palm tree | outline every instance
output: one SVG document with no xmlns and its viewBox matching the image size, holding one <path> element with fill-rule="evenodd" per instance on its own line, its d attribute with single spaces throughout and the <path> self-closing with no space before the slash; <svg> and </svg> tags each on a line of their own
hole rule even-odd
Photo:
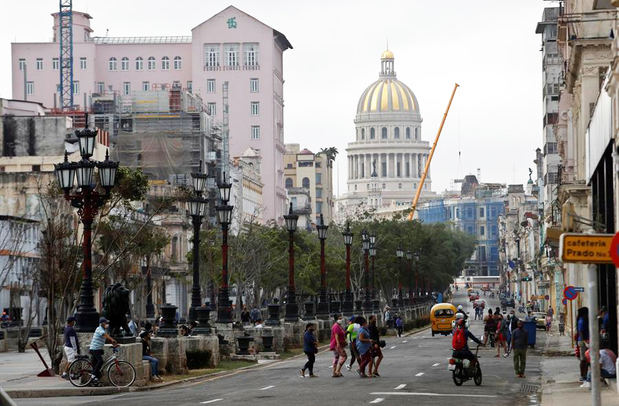
<svg viewBox="0 0 619 406">
<path fill-rule="evenodd" d="M 332 163 L 335 159 L 338 153 L 338 151 L 336 147 L 329 147 L 327 148 L 323 148 L 320 150 L 320 154 L 325 154 L 327 158 L 327 161 L 328 167 L 332 167 L 333 165 Z"/>
</svg>

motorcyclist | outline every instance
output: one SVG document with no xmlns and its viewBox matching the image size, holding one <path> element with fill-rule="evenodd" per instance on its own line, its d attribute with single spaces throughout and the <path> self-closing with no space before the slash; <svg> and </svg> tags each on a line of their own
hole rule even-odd
<svg viewBox="0 0 619 406">
<path fill-rule="evenodd" d="M 462 314 L 465 321 L 468 317 L 468 315 L 464 312 L 463 307 L 462 305 L 458 305 L 456 313 L 456 315 L 458 314 Z"/>
<path fill-rule="evenodd" d="M 453 333 L 455 335 L 457 329 L 464 329 L 465 342 L 464 347 L 458 350 L 454 349 L 451 357 L 461 359 L 466 359 L 472 362 L 472 363 L 476 361 L 476 357 L 470 350 L 468 346 L 468 340 L 469 338 L 479 345 L 483 346 L 483 343 L 477 338 L 468 330 L 466 320 L 457 316 L 455 323 L 455 327 Z"/>
</svg>

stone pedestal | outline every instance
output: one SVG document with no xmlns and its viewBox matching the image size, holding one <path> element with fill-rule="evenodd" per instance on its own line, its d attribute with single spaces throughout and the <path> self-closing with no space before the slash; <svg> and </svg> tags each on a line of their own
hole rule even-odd
<svg viewBox="0 0 619 406">
<path fill-rule="evenodd" d="M 310 301 L 306 301 L 304 304 L 305 312 L 305 314 L 303 318 L 305 320 L 310 320 L 315 318 L 314 302 Z"/>
<path fill-rule="evenodd" d="M 267 325 L 272 326 L 276 326 L 280 325 L 280 315 L 279 317 L 280 309 L 280 305 L 278 304 L 269 304 L 268 307 L 268 318 L 265 323 Z"/>
<path fill-rule="evenodd" d="M 198 324 L 192 331 L 192 335 L 208 335 L 212 333 L 209 321 L 210 310 L 206 307 L 200 307 L 194 309 Z"/>
<path fill-rule="evenodd" d="M 175 318 L 176 314 L 177 306 L 166 304 L 160 307 L 161 312 L 163 320 L 162 321 L 157 334 L 160 337 L 174 337 L 178 336 Z"/>
</svg>

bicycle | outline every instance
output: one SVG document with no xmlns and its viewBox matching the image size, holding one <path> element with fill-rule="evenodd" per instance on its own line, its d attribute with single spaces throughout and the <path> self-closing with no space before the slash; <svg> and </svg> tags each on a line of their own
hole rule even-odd
<svg viewBox="0 0 619 406">
<path fill-rule="evenodd" d="M 136 371 L 133 365 L 129 362 L 124 360 L 120 360 L 117 355 L 119 346 L 113 347 L 113 355 L 105 361 L 101 368 L 102 372 L 107 366 L 107 376 L 110 383 L 116 387 L 126 387 L 130 386 L 135 382 L 136 376 Z M 72 384 L 77 387 L 83 387 L 92 383 L 93 379 L 93 366 L 88 356 L 79 356 L 69 365 L 69 379 Z"/>
</svg>

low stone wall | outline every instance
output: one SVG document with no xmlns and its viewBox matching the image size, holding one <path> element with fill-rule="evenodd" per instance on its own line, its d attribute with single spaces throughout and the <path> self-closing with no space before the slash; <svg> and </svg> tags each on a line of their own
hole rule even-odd
<svg viewBox="0 0 619 406">
<path fill-rule="evenodd" d="M 219 345 L 219 341 L 216 335 L 204 335 L 206 336 L 172 337 L 155 337 L 151 339 L 151 352 L 154 357 L 159 359 L 159 370 L 171 374 L 181 374 L 186 373 L 188 369 L 187 364 L 187 354 L 204 353 L 207 357 L 206 366 L 215 367 L 219 364 L 221 358 Z"/>
</svg>

